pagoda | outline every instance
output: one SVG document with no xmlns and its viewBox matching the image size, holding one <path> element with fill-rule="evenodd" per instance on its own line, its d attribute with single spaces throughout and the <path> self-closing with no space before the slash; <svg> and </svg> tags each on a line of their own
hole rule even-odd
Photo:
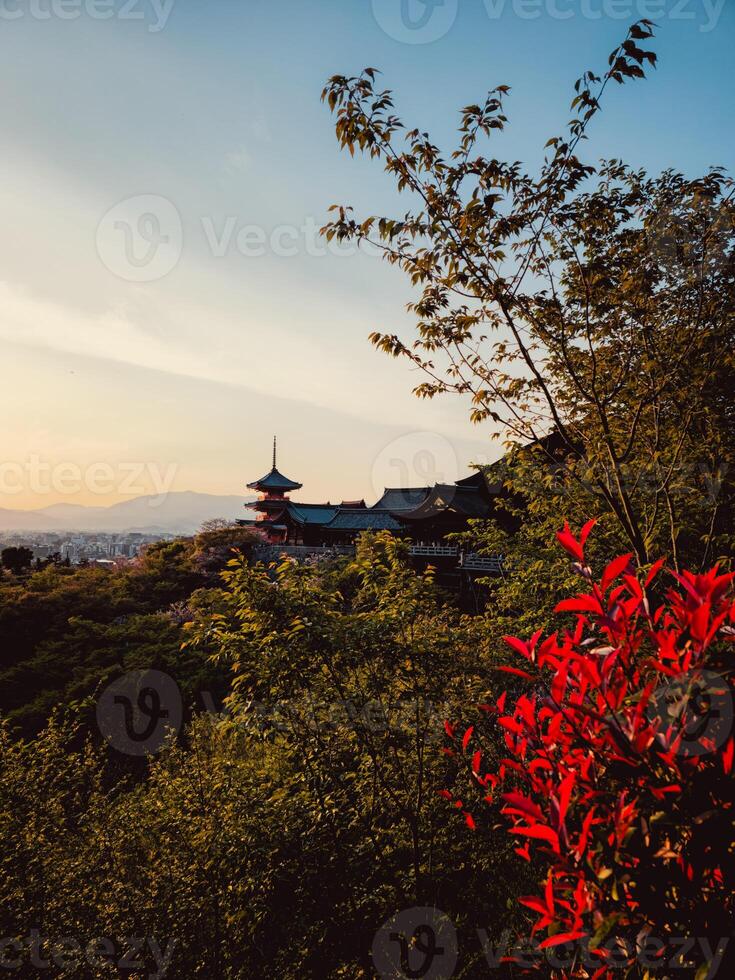
<svg viewBox="0 0 735 980">
<path fill-rule="evenodd" d="M 269 541 L 273 543 L 280 543 L 285 537 L 286 525 L 280 523 L 280 518 L 284 515 L 289 502 L 287 494 L 291 491 L 301 489 L 302 484 L 289 479 L 279 472 L 277 468 L 277 443 L 274 435 L 273 448 L 272 469 L 262 478 L 247 484 L 248 488 L 256 491 L 260 494 L 259 499 L 245 506 L 254 509 L 257 513 L 256 524 L 264 522 L 262 530 L 266 533 Z"/>
</svg>

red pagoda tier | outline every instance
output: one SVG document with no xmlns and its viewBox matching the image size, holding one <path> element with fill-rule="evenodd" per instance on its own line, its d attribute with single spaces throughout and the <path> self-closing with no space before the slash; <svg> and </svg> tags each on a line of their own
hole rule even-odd
<svg viewBox="0 0 735 980">
<path fill-rule="evenodd" d="M 257 500 L 244 506 L 254 509 L 257 513 L 256 523 L 263 522 L 262 530 L 272 542 L 277 543 L 285 539 L 287 528 L 285 524 L 281 524 L 280 520 L 284 516 L 289 500 L 287 494 L 291 491 L 300 489 L 302 484 L 291 480 L 279 472 L 277 468 L 277 444 L 274 436 L 273 447 L 272 469 L 264 477 L 247 484 L 248 488 L 257 491 L 260 495 Z"/>
</svg>

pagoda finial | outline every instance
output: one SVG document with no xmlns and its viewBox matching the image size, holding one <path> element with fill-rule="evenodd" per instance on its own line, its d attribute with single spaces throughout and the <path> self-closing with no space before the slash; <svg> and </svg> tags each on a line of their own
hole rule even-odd
<svg viewBox="0 0 735 980">
<path fill-rule="evenodd" d="M 273 470 L 277 469 L 276 468 L 276 450 L 277 448 L 276 437 L 274 434 L 273 443 Z"/>
</svg>

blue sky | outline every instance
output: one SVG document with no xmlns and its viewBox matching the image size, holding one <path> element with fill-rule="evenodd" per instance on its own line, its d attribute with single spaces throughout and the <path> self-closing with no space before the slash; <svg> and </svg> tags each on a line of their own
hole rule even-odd
<svg viewBox="0 0 735 980">
<path fill-rule="evenodd" d="M 370 330 L 410 330 L 404 307 L 410 294 L 399 273 L 371 257 L 326 252 L 315 234 L 332 202 L 352 203 L 363 213 L 393 212 L 397 201 L 380 166 L 339 152 L 320 92 L 327 75 L 378 67 L 405 121 L 430 130 L 436 141 L 451 150 L 458 110 L 498 83 L 511 85 L 510 125 L 496 152 L 537 167 L 545 141 L 567 121 L 573 82 L 585 68 L 604 69 L 607 55 L 639 15 L 657 20 L 659 67 L 646 81 L 612 89 L 585 151 L 592 157 L 616 156 L 655 172 L 671 165 L 693 175 L 713 164 L 732 165 L 735 124 L 732 75 L 735 10 L 732 0 L 447 0 L 428 10 L 422 0 L 209 0 L 0 0 L 0 70 L 4 99 L 0 307 L 4 452 L 0 467 L 0 506 L 42 506 L 62 499 L 82 503 L 111 503 L 129 492 L 117 483 L 3 480 L 3 465 L 27 474 L 29 457 L 43 460 L 52 471 L 136 463 L 171 474 L 171 487 L 234 494 L 267 467 L 272 432 L 279 432 L 282 469 L 304 483 L 303 499 L 377 496 L 382 482 L 463 476 L 469 461 L 491 459 L 499 452 L 486 431 L 469 426 L 466 406 L 454 400 L 421 403 L 409 393 L 417 378 L 406 367 L 375 352 L 366 340 Z M 168 235 L 168 245 L 146 266 L 147 245 Z"/>
</svg>

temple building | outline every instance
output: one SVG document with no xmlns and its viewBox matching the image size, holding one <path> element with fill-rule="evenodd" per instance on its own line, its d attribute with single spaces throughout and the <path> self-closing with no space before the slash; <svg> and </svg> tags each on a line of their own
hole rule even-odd
<svg viewBox="0 0 735 980">
<path fill-rule="evenodd" d="M 246 485 L 259 493 L 258 500 L 244 505 L 256 511 L 256 519 L 239 523 L 253 526 L 262 532 L 269 543 L 273 545 L 326 547 L 352 544 L 362 531 L 388 530 L 419 545 L 430 547 L 441 546 L 448 534 L 466 529 L 470 520 L 494 516 L 498 498 L 502 492 L 502 482 L 491 483 L 484 472 L 478 471 L 455 483 L 413 488 L 386 488 L 378 501 L 369 507 L 364 500 L 333 503 L 308 503 L 290 500 L 290 492 L 301 489 L 302 485 L 283 476 L 277 469 L 276 442 L 274 438 L 272 470 L 262 478 Z"/>
</svg>

